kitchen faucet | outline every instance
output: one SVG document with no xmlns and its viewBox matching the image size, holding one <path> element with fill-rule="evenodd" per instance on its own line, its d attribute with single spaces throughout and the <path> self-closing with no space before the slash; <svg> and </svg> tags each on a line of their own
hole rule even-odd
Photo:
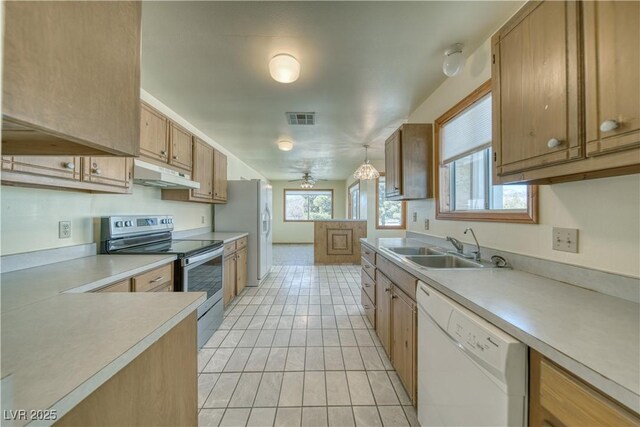
<svg viewBox="0 0 640 427">
<path fill-rule="evenodd" d="M 471 233 L 475 241 L 475 243 L 477 247 L 477 251 L 473 252 L 475 253 L 475 261 L 479 261 L 478 262 L 482 259 L 481 258 L 480 246 L 474 232 L 472 228 L 467 228 L 466 230 L 465 228 L 464 234 L 467 234 L 468 231 L 471 231 Z"/>
<path fill-rule="evenodd" d="M 457 239 L 450 236 L 447 236 L 446 239 L 448 241 L 454 246 L 458 254 L 463 254 L 463 244 Z"/>
</svg>

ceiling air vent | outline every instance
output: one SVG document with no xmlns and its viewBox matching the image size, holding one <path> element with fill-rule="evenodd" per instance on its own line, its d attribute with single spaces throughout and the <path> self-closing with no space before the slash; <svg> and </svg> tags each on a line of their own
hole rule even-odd
<svg viewBox="0 0 640 427">
<path fill-rule="evenodd" d="M 289 125 L 315 125 L 315 112 L 288 112 L 285 113 L 287 117 L 287 121 Z"/>
</svg>

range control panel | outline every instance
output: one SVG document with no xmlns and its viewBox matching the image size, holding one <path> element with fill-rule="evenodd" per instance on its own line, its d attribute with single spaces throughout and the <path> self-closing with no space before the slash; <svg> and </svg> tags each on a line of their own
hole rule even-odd
<svg viewBox="0 0 640 427">
<path fill-rule="evenodd" d="M 172 216 L 168 215 L 136 215 L 134 216 L 120 216 L 102 217 L 101 224 L 103 238 L 109 238 L 126 236 L 131 235 L 131 236 L 153 232 L 172 231 L 174 226 L 174 220 Z"/>
</svg>

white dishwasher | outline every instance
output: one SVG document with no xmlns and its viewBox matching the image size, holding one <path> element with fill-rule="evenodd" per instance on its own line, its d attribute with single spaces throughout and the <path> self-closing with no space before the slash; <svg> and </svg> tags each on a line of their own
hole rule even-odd
<svg viewBox="0 0 640 427">
<path fill-rule="evenodd" d="M 419 308 L 418 321 L 418 418 L 422 427 L 438 426 L 526 426 L 527 372 L 527 349 L 525 345 L 478 316 L 422 282 L 418 282 L 417 302 Z"/>
</svg>

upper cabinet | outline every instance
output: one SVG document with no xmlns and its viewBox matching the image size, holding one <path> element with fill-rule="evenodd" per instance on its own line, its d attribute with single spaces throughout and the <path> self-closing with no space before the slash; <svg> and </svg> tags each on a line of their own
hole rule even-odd
<svg viewBox="0 0 640 427">
<path fill-rule="evenodd" d="M 423 124 L 411 123 L 403 125 L 388 138 L 385 144 L 385 197 L 390 200 L 406 200 L 432 198 L 432 191 L 431 166 L 433 162 L 432 124 Z"/>
<path fill-rule="evenodd" d="M 225 203 L 227 200 L 227 160 L 226 156 L 201 139 L 194 137 L 193 142 L 192 160 L 193 166 L 192 179 L 200 184 L 200 189 L 162 189 L 162 200 L 168 200 L 189 201 L 207 203 Z"/>
<path fill-rule="evenodd" d="M 170 141 L 170 159 L 169 163 L 173 166 L 189 171 L 192 171 L 193 147 L 193 136 L 187 131 L 181 127 L 173 123 L 170 123 L 169 131 Z"/>
<path fill-rule="evenodd" d="M 588 1 L 583 4 L 584 16 L 586 107 L 586 146 L 587 156 L 596 156 L 613 152 L 637 148 L 640 143 L 640 2 L 634 1 Z"/>
<path fill-rule="evenodd" d="M 160 113 L 145 103 L 140 101 L 140 153 L 142 156 L 157 160 L 166 163 L 168 160 L 168 119 Z"/>
<path fill-rule="evenodd" d="M 3 109 L 2 150 L 4 155 L 98 155 L 137 156 L 139 152 L 139 127 L 141 2 L 90 2 L 71 1 L 67 2 L 7 2 L 4 6 L 5 23 L 3 65 Z"/>
<path fill-rule="evenodd" d="M 220 202 L 227 202 L 227 156 L 217 150 L 214 150 L 213 185 L 213 200 Z"/>
<path fill-rule="evenodd" d="M 640 172 L 640 94 L 639 75 L 640 5 L 636 2 L 607 2 L 544 1 L 528 3 L 492 37 L 493 160 L 494 183 L 525 182 L 542 184 Z"/>
</svg>

